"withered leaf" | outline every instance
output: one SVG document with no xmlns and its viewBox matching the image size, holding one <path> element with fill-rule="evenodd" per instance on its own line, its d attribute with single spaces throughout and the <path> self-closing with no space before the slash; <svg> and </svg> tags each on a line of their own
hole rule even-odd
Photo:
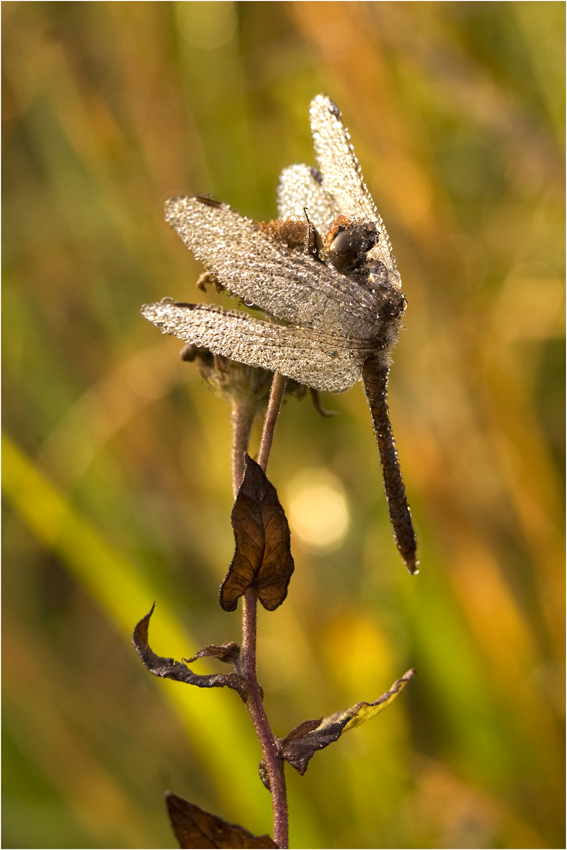
<svg viewBox="0 0 567 850">
<path fill-rule="evenodd" d="M 221 645 L 209 645 L 198 652 L 190 658 L 181 660 L 187 663 L 191 663 L 202 657 L 214 657 L 225 663 L 230 663 L 238 666 L 240 654 L 240 647 L 234 642 L 228 642 Z"/>
<path fill-rule="evenodd" d="M 317 719 L 305 721 L 300 724 L 291 731 L 283 740 L 283 744 L 287 743 L 288 741 L 295 740 L 302 738 L 319 727 L 323 719 L 322 717 Z"/>
<path fill-rule="evenodd" d="M 246 701 L 248 688 L 245 678 L 237 673 L 229 673 L 202 675 L 196 674 L 186 665 L 171 658 L 161 657 L 155 654 L 151 649 L 148 643 L 148 636 L 149 622 L 154 610 L 155 604 L 150 611 L 135 627 L 132 640 L 137 652 L 147 669 L 155 676 L 171 679 L 204 688 L 221 687 L 228 687 L 236 690 L 244 701 Z"/>
<path fill-rule="evenodd" d="M 271 791 L 271 787 L 269 775 L 267 768 L 263 759 L 259 764 L 258 771 L 260 779 L 265 788 L 269 791 Z"/>
<path fill-rule="evenodd" d="M 313 731 L 319 727 L 323 719 L 322 718 L 312 720 L 304 721 L 296 727 L 283 739 L 278 741 L 278 746 L 280 754 L 285 758 L 285 746 L 287 742 L 305 737 L 308 733 Z M 259 765 L 259 775 L 262 782 L 269 792 L 271 789 L 269 775 L 263 759 Z"/>
<path fill-rule="evenodd" d="M 285 599 L 294 564 L 290 549 L 290 535 L 289 526 L 275 489 L 259 465 L 245 454 L 245 473 L 233 509 L 231 518 L 236 544 L 235 554 L 227 575 L 220 588 L 220 605 L 226 612 L 235 610 L 238 598 L 250 587 L 254 587 L 262 604 L 269 611 L 276 609 Z"/>
<path fill-rule="evenodd" d="M 377 714 L 393 701 L 415 674 L 415 670 L 411 669 L 395 682 L 390 689 L 373 703 L 361 702 L 343 712 L 338 712 L 319 721 L 307 721 L 294 729 L 280 744 L 281 757 L 290 763 L 302 776 L 305 772 L 309 762 L 315 752 L 324 748 L 338 739 L 343 732 L 363 723 Z"/>
<path fill-rule="evenodd" d="M 239 825 L 229 823 L 211 814 L 175 795 L 169 792 L 165 795 L 169 816 L 173 830 L 182 848 L 276 848 L 277 846 L 268 835 L 256 836 Z"/>
</svg>

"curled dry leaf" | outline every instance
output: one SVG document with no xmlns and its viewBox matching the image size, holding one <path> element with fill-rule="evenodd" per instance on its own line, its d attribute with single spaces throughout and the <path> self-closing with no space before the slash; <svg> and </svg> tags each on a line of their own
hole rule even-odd
<svg viewBox="0 0 567 850">
<path fill-rule="evenodd" d="M 284 746 L 288 741 L 297 740 L 302 738 L 319 727 L 323 720 L 323 717 L 317 719 L 305 721 L 300 724 L 291 731 L 283 740 Z"/>
<path fill-rule="evenodd" d="M 302 738 L 319 727 L 323 719 L 321 718 L 305 721 L 297 726 L 287 735 L 285 739 L 279 741 L 279 749 L 281 755 L 285 749 L 286 742 Z M 259 763 L 259 775 L 262 782 L 269 792 L 271 789 L 269 775 L 264 760 Z"/>
<path fill-rule="evenodd" d="M 225 663 L 230 663 L 238 667 L 240 655 L 240 647 L 234 642 L 228 642 L 221 645 L 209 645 L 198 652 L 190 658 L 181 660 L 187 663 L 191 663 L 199 658 L 206 657 L 213 657 Z"/>
<path fill-rule="evenodd" d="M 258 771 L 260 780 L 266 789 L 271 793 L 271 785 L 268 771 L 264 761 L 262 760 L 259 764 Z"/>
<path fill-rule="evenodd" d="M 336 713 L 319 721 L 307 721 L 294 729 L 280 744 L 281 757 L 292 765 L 302 776 L 305 772 L 309 762 L 315 752 L 324 748 L 335 741 L 346 731 L 359 725 L 373 717 L 392 702 L 415 674 L 415 670 L 411 669 L 395 682 L 390 689 L 373 703 L 361 702 L 343 712 Z"/>
<path fill-rule="evenodd" d="M 203 675 L 196 674 L 186 665 L 171 658 L 161 657 L 155 654 L 151 649 L 148 643 L 148 636 L 149 622 L 154 610 L 155 604 L 151 610 L 135 627 L 132 640 L 137 652 L 147 669 L 155 676 L 171 679 L 204 688 L 221 687 L 228 687 L 236 690 L 245 702 L 247 698 L 248 688 L 245 678 L 237 673 L 230 673 Z"/>
<path fill-rule="evenodd" d="M 169 816 L 173 830 L 182 848 L 273 848 L 278 847 L 268 835 L 256 836 L 239 825 L 229 823 L 211 814 L 175 795 L 168 792 L 165 797 Z"/>
<path fill-rule="evenodd" d="M 245 473 L 233 509 L 231 518 L 236 544 L 235 554 L 228 573 L 221 586 L 220 593 L 220 605 L 226 612 L 235 610 L 238 598 L 250 587 L 254 588 L 262 605 L 269 611 L 276 609 L 285 599 L 294 564 L 290 548 L 290 535 L 289 526 L 275 489 L 259 465 L 246 454 L 245 459 Z"/>
</svg>

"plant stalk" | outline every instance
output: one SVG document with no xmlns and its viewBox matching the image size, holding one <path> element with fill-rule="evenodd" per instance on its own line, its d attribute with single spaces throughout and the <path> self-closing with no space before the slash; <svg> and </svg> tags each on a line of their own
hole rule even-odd
<svg viewBox="0 0 567 850">
<path fill-rule="evenodd" d="M 277 372 L 274 374 L 268 407 L 266 413 L 257 462 L 265 473 L 272 444 L 276 421 L 278 416 L 285 389 L 287 378 Z"/>
<path fill-rule="evenodd" d="M 247 681 L 249 690 L 246 706 L 251 718 L 262 749 L 263 759 L 269 779 L 274 819 L 274 841 L 279 848 L 289 848 L 289 822 L 287 796 L 283 762 L 279 754 L 275 737 L 272 731 L 264 708 L 262 693 L 257 677 L 256 660 L 257 634 L 257 594 L 253 588 L 248 588 L 242 598 L 242 625 L 241 670 Z M 233 435 L 232 458 L 233 490 L 236 496 L 243 476 L 244 454 L 247 449 L 254 416 L 242 401 L 241 402 L 233 407 L 232 418 Z M 273 439 L 274 430 L 286 384 L 286 378 L 275 372 L 263 428 L 257 462 L 265 472 Z"/>
<path fill-rule="evenodd" d="M 257 678 L 256 661 L 257 617 L 257 596 L 254 589 L 248 587 L 243 597 L 243 637 L 241 651 L 242 672 L 248 681 L 249 693 L 246 705 L 262 749 L 263 759 L 269 779 L 274 819 L 274 842 L 281 848 L 289 848 L 287 791 L 286 787 L 283 762 L 279 754 L 277 745 L 264 708 L 262 694 Z"/>
<path fill-rule="evenodd" d="M 248 449 L 251 431 L 256 411 L 256 407 L 252 401 L 239 399 L 233 402 L 231 417 L 232 433 L 232 448 L 231 453 L 233 495 L 235 499 L 244 475 L 244 456 Z"/>
</svg>

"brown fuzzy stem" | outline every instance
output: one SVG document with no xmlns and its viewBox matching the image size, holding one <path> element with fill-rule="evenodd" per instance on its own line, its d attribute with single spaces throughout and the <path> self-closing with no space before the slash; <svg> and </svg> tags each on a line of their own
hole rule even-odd
<svg viewBox="0 0 567 850">
<path fill-rule="evenodd" d="M 231 415 L 232 433 L 232 448 L 231 452 L 233 496 L 236 498 L 244 473 L 244 455 L 248 450 L 251 431 L 256 411 L 254 403 L 241 399 L 234 401 Z"/>
<path fill-rule="evenodd" d="M 282 374 L 275 373 L 273 379 L 269 403 L 267 409 L 257 462 L 265 472 L 272 443 L 276 421 L 279 413 L 287 380 Z"/>
<path fill-rule="evenodd" d="M 257 594 L 254 588 L 248 587 L 242 599 L 242 625 L 241 670 L 248 684 L 246 706 L 252 720 L 262 750 L 263 760 L 268 775 L 274 818 L 274 842 L 281 848 L 289 848 L 289 822 L 287 796 L 283 762 L 280 756 L 275 736 L 271 729 L 263 704 L 262 692 L 257 678 L 256 659 L 257 629 Z M 247 450 L 254 413 L 253 408 L 240 401 L 233 407 L 232 420 L 233 429 L 232 462 L 233 490 L 236 496 L 241 483 L 244 470 L 244 454 Z M 285 388 L 286 378 L 276 373 L 273 380 L 269 404 L 266 413 L 258 459 L 258 463 L 265 472 L 273 438 L 274 430 Z"/>
<path fill-rule="evenodd" d="M 257 597 L 254 588 L 247 588 L 243 598 L 243 638 L 241 650 L 241 669 L 248 683 L 248 696 L 246 704 L 262 749 L 263 761 L 268 775 L 274 818 L 274 841 L 280 849 L 289 847 L 288 828 L 288 803 L 283 761 L 280 756 L 275 738 L 270 726 L 263 704 L 262 693 L 257 679 L 256 662 L 257 612 Z"/>
</svg>

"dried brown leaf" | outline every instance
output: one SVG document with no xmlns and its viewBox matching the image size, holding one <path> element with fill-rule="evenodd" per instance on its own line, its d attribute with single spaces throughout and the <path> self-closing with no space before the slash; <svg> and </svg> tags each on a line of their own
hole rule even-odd
<svg viewBox="0 0 567 850">
<path fill-rule="evenodd" d="M 198 652 L 190 658 L 181 660 L 189 664 L 200 658 L 207 657 L 213 657 L 225 663 L 230 663 L 238 666 L 240 654 L 240 647 L 234 642 L 228 642 L 221 645 L 209 645 Z"/>
<path fill-rule="evenodd" d="M 288 741 L 297 740 L 304 737 L 309 733 L 318 728 L 323 720 L 323 717 L 317 719 L 305 721 L 300 724 L 291 731 L 283 740 L 283 744 L 287 743 Z"/>
<path fill-rule="evenodd" d="M 132 641 L 142 661 L 146 667 L 153 675 L 178 681 L 204 688 L 221 687 L 228 687 L 236 690 L 244 701 L 246 701 L 248 689 L 245 678 L 237 673 L 230 673 L 203 675 L 194 674 L 186 665 L 171 658 L 161 657 L 155 654 L 151 649 L 148 643 L 148 636 L 149 622 L 154 610 L 155 604 L 151 610 L 136 626 L 134 630 Z"/>
<path fill-rule="evenodd" d="M 268 835 L 256 836 L 239 825 L 229 823 L 211 814 L 175 795 L 169 792 L 166 795 L 166 803 L 171 824 L 181 848 L 273 848 L 278 847 Z"/>
<path fill-rule="evenodd" d="M 294 564 L 290 549 L 290 535 L 289 526 L 275 489 L 257 463 L 246 454 L 245 459 L 245 474 L 234 505 L 231 518 L 236 544 L 235 554 L 228 573 L 220 588 L 220 605 L 226 611 L 235 610 L 238 598 L 251 586 L 256 590 L 260 601 L 267 610 L 275 610 L 285 599 Z"/>
<path fill-rule="evenodd" d="M 343 712 L 338 712 L 319 721 L 307 721 L 294 729 L 280 744 L 281 757 L 290 763 L 302 776 L 305 772 L 309 762 L 315 752 L 324 748 L 338 739 L 343 732 L 363 723 L 377 714 L 393 701 L 415 674 L 415 670 L 411 669 L 393 684 L 391 688 L 376 701 L 371 703 L 361 702 Z"/>
</svg>

